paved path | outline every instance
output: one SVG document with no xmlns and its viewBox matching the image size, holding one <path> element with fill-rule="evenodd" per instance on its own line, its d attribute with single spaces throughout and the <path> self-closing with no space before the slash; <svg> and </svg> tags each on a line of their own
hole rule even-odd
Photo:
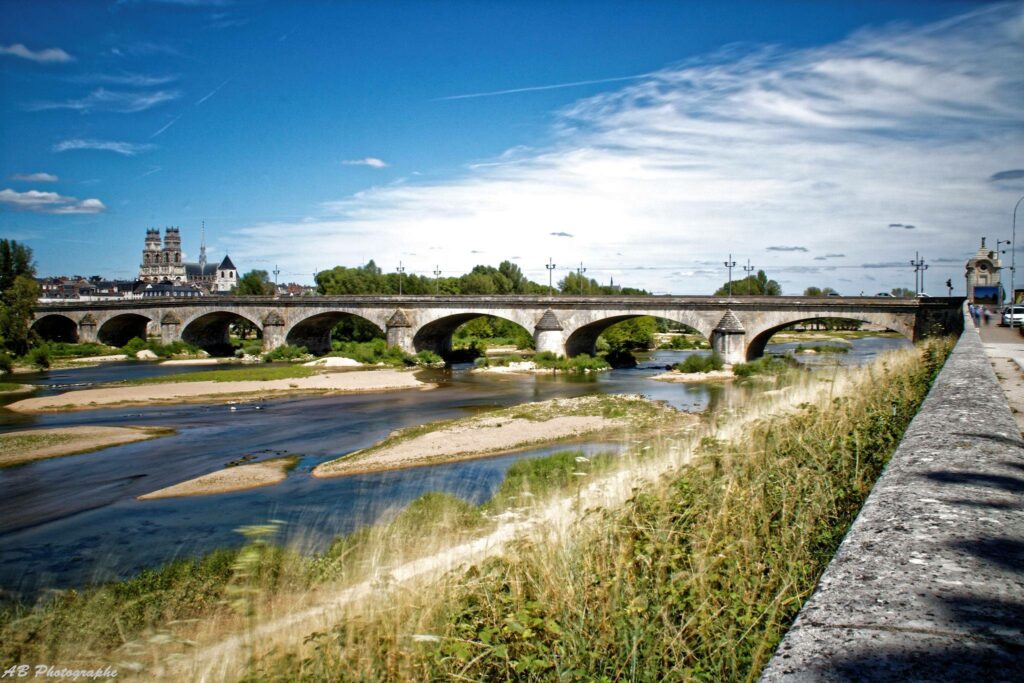
<svg viewBox="0 0 1024 683">
<path fill-rule="evenodd" d="M 991 324 L 979 328 L 980 336 L 987 354 L 1006 397 L 1019 429 L 1024 433 L 1024 337 L 1019 328 L 1013 329 Z"/>
</svg>

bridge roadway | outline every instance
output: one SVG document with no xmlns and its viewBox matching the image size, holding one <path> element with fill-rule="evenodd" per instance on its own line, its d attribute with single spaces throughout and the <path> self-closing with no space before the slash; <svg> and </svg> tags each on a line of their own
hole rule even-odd
<svg viewBox="0 0 1024 683">
<path fill-rule="evenodd" d="M 355 296 L 268 297 L 213 296 L 192 298 L 149 298 L 103 302 L 68 302 L 39 304 L 34 311 L 33 327 L 45 340 L 99 342 L 120 346 L 135 336 L 159 335 L 164 344 L 180 340 L 211 350 L 229 347 L 229 325 L 244 319 L 261 332 L 265 352 L 284 344 L 301 345 L 318 354 L 329 351 L 331 329 L 349 315 L 371 322 L 385 334 L 389 345 L 411 352 L 430 350 L 443 354 L 450 350 L 452 333 L 463 323 L 487 314 L 517 323 L 533 335 L 537 350 L 570 356 L 593 352 L 598 336 L 611 325 L 640 316 L 654 316 L 683 324 L 707 338 L 727 362 L 741 362 L 761 356 L 771 335 L 793 323 L 824 318 L 842 318 L 864 321 L 899 333 L 912 340 L 940 333 L 959 333 L 962 329 L 961 298 L 900 299 L 879 297 L 659 296 L 392 296 L 361 295 Z"/>
</svg>

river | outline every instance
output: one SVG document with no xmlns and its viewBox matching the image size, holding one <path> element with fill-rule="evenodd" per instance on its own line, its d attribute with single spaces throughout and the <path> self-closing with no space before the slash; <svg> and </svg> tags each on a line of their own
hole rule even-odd
<svg viewBox="0 0 1024 683">
<path fill-rule="evenodd" d="M 751 385 L 673 384 L 649 379 L 694 351 L 658 351 L 643 357 L 638 367 L 585 376 L 505 375 L 469 372 L 469 367 L 422 371 L 422 379 L 440 384 L 436 390 L 285 398 L 236 406 L 192 404 L 108 409 L 24 416 L 0 408 L 0 431 L 73 425 L 130 425 L 175 427 L 174 436 L 0 470 L 0 592 L 31 598 L 47 588 L 62 588 L 126 577 L 176 558 L 197 556 L 218 547 L 236 546 L 243 542 L 237 528 L 273 519 L 283 521 L 287 541 L 309 551 L 323 548 L 331 538 L 373 522 L 430 490 L 446 491 L 478 504 L 491 496 L 513 461 L 572 448 L 591 453 L 620 449 L 618 444 L 594 442 L 541 448 L 503 456 L 414 469 L 330 479 L 314 479 L 309 472 L 321 462 L 373 444 L 397 428 L 467 415 L 480 410 L 542 400 L 599 393 L 633 393 L 664 401 L 681 410 L 694 412 L 742 401 L 754 389 Z M 249 491 L 211 496 L 140 501 L 135 497 L 215 470 L 242 456 L 273 457 L 288 454 L 302 455 L 299 465 L 281 484 Z M 40 394 L 82 389 L 100 383 L 211 368 L 127 362 L 18 376 L 17 381 L 36 385 Z M 854 340 L 849 354 L 800 357 L 803 362 L 864 363 L 883 351 L 907 345 L 902 338 L 870 337 Z M 796 344 L 768 345 L 768 353 L 784 353 Z"/>
</svg>

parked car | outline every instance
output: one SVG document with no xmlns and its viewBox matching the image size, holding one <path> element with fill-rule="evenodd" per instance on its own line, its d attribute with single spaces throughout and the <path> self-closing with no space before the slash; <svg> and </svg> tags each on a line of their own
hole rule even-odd
<svg viewBox="0 0 1024 683">
<path fill-rule="evenodd" d="M 1012 321 L 1013 326 L 1020 326 L 1024 325 L 1024 305 L 1006 306 L 1002 311 L 1000 322 L 1000 326 L 1010 326 Z"/>
<path fill-rule="evenodd" d="M 894 295 L 890 293 L 886 292 L 880 292 L 875 295 L 877 297 L 881 297 L 894 298 Z"/>
<path fill-rule="evenodd" d="M 834 297 L 840 297 L 841 295 L 840 293 L 832 291 L 834 292 L 828 292 L 827 296 Z"/>
</svg>

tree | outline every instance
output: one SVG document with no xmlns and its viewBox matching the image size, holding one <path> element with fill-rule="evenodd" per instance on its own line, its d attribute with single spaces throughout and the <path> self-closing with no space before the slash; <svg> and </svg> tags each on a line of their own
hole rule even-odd
<svg viewBox="0 0 1024 683">
<path fill-rule="evenodd" d="M 763 270 L 759 270 L 755 276 L 751 276 L 738 280 L 732 282 L 731 290 L 733 295 L 765 295 L 774 296 L 781 295 L 782 292 L 780 284 L 774 280 L 769 280 Z M 727 282 L 715 292 L 715 296 L 725 296 L 729 294 L 729 286 Z"/>
<path fill-rule="evenodd" d="M 830 287 L 820 288 L 812 286 L 805 289 L 804 296 L 826 296 L 837 293 L 834 289 Z"/>
<path fill-rule="evenodd" d="M 245 296 L 259 296 L 274 294 L 274 285 L 269 280 L 268 272 L 264 270 L 251 270 L 240 278 L 233 291 L 234 294 Z"/>
<path fill-rule="evenodd" d="M 38 300 L 39 288 L 34 278 L 35 270 L 32 260 L 32 252 L 30 248 L 13 240 L 0 239 L 0 345 L 15 355 L 23 355 L 28 351 L 30 344 L 30 333 L 32 310 Z"/>
<path fill-rule="evenodd" d="M 907 288 L 900 287 L 896 287 L 891 290 L 891 294 L 895 297 L 900 298 L 915 298 L 916 294 L 914 291 Z"/>
</svg>

